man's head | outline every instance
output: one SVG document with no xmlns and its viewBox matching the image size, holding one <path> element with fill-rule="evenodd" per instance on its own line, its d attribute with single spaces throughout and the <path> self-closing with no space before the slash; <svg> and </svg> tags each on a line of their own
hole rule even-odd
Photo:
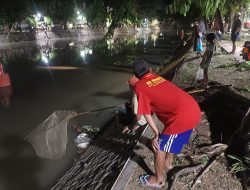
<svg viewBox="0 0 250 190">
<path fill-rule="evenodd" d="M 136 60 L 134 63 L 133 68 L 133 72 L 135 76 L 139 79 L 143 77 L 146 74 L 150 72 L 150 67 L 146 61 L 142 60 Z"/>
<path fill-rule="evenodd" d="M 207 41 L 212 43 L 216 38 L 216 35 L 213 33 L 209 33 L 208 35 L 207 33 L 206 39 Z"/>
</svg>

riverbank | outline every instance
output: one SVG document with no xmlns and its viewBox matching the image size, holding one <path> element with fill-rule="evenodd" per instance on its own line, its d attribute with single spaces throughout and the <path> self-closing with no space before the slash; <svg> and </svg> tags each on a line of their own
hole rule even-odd
<svg viewBox="0 0 250 190">
<path fill-rule="evenodd" d="M 93 29 L 86 27 L 87 28 L 80 29 L 64 30 L 60 29 L 48 31 L 47 30 L 39 31 L 17 32 L 4 33 L 0 34 L 0 47 L 2 47 L 7 46 L 12 44 L 36 41 L 37 45 L 42 45 L 44 42 L 51 41 L 67 39 L 76 39 L 80 41 L 86 41 L 94 39 L 103 37 L 106 34 L 107 30 L 103 29 Z M 114 38 L 118 37 L 116 36 L 124 35 L 128 36 L 138 34 L 142 34 L 159 31 L 161 29 L 156 27 L 152 27 L 150 28 L 116 28 L 114 32 Z"/>
<path fill-rule="evenodd" d="M 238 41 L 235 55 L 226 54 L 230 52 L 232 47 L 232 42 L 227 40 L 222 40 L 217 43 L 217 49 L 213 56 L 211 65 L 210 65 L 208 73 L 209 79 L 209 84 L 218 83 L 224 85 L 229 85 L 233 87 L 239 94 L 249 99 L 250 99 L 249 86 L 250 88 L 250 75 L 249 66 L 242 58 L 241 54 L 242 48 L 244 44 L 244 41 Z M 199 67 L 199 63 L 200 63 L 202 59 L 201 57 L 197 57 L 195 53 L 191 52 L 188 57 L 182 67 L 179 71 L 177 76 L 175 77 L 173 82 L 179 86 L 184 89 L 191 87 L 198 86 L 195 79 Z"/>
<path fill-rule="evenodd" d="M 166 184 L 162 189 L 203 189 L 219 189 L 223 190 L 228 189 L 245 189 L 242 185 L 242 178 L 232 170 L 232 165 L 233 161 L 226 156 L 225 151 L 230 143 L 230 138 L 229 131 L 234 134 L 237 129 L 231 127 L 239 127 L 241 120 L 250 104 L 250 68 L 243 64 L 239 54 L 242 48 L 243 40 L 237 44 L 236 55 L 228 55 L 224 50 L 230 51 L 232 46 L 231 41 L 227 40 L 218 41 L 217 50 L 212 60 L 212 63 L 209 69 L 209 85 L 210 90 L 205 91 L 199 87 L 195 80 L 201 57 L 197 57 L 191 50 L 175 77 L 173 81 L 175 84 L 188 91 L 191 89 L 192 94 L 199 103 L 203 110 L 203 116 L 200 125 L 195 129 L 189 144 L 183 151 L 183 152 L 175 157 L 173 169 L 165 173 Z M 154 157 L 149 145 L 149 139 L 152 137 L 150 132 L 146 137 L 144 136 L 135 151 L 135 155 L 136 160 L 133 164 L 132 174 L 126 185 L 126 190 L 135 189 L 154 189 L 147 187 L 143 187 L 139 180 L 139 175 L 154 172 Z M 225 93 L 222 99 L 217 100 L 213 108 L 207 108 L 212 106 L 212 101 L 218 98 L 212 94 L 221 93 Z M 237 148 L 241 147 L 235 141 Z M 194 93 L 199 91 L 200 89 L 202 93 Z M 224 101 L 222 100 L 227 98 L 228 102 Z M 239 114 L 239 110 L 244 113 Z M 230 94 L 228 99 L 227 94 Z"/>
<path fill-rule="evenodd" d="M 97 108 L 104 107 L 108 105 L 118 105 L 127 100 L 128 94 L 127 85 L 124 83 L 131 74 L 131 70 L 125 65 L 125 70 L 120 64 L 120 69 L 115 63 L 113 57 L 109 62 L 99 61 L 91 62 L 82 69 L 65 73 L 53 73 L 52 77 L 48 77 L 50 73 L 45 74 L 43 70 L 39 75 L 36 74 L 31 76 L 37 76 L 38 82 L 37 84 L 33 78 L 27 78 L 28 86 L 26 91 L 21 93 L 16 93 L 11 107 L 0 115 L 5 127 L 3 129 L 1 135 L 10 134 L 17 134 L 19 138 L 24 136 L 41 121 L 43 121 L 52 111 L 64 109 L 77 110 L 90 110 Z M 37 177 L 33 181 L 39 181 L 35 185 L 38 187 L 47 187 L 57 181 L 59 175 L 60 177 L 72 163 L 72 150 L 67 155 L 67 160 L 63 159 L 58 161 L 53 161 L 41 159 L 37 159 L 35 154 L 32 158 L 36 158 L 37 170 L 35 171 L 27 171 L 26 167 L 23 171 L 28 172 L 24 180 L 28 179 L 30 174 L 38 173 Z M 15 171 L 15 167 L 11 167 L 13 163 L 8 161 L 14 158 L 3 155 L 6 164 L 3 171 L 9 171 L 12 180 L 17 181 L 22 173 L 12 176 Z M 114 140 L 111 145 L 118 142 L 116 137 L 113 139 L 105 139 L 111 142 Z M 25 159 L 20 159 L 18 156 L 18 163 L 27 163 Z M 10 186 L 13 185 L 18 186 L 20 183 L 5 183 Z M 96 177 L 92 182 L 101 182 L 100 178 Z M 150 51 L 145 55 L 153 57 L 152 52 L 155 51 Z M 104 165 L 103 169 L 111 168 L 110 173 L 113 174 L 112 167 L 107 167 Z M 123 166 L 124 160 L 121 160 L 122 164 L 118 164 L 119 169 Z M 73 142 L 67 146 L 71 148 L 74 147 Z M 89 81 L 87 87 L 83 86 L 87 81 Z M 121 149 L 127 158 L 128 154 Z M 117 80 L 110 80 L 110 76 L 111 76 Z M 103 160 L 110 161 L 109 157 Z M 100 145 L 100 146 L 106 144 L 106 141 Z M 93 166 L 99 166 L 93 162 Z M 51 165 L 53 165 L 53 171 L 51 171 Z M 91 171 L 94 171 L 90 164 Z M 63 58 L 67 61 L 71 59 Z M 131 189 L 141 189 L 136 187 Z M 195 69 L 194 72 L 191 76 L 195 75 Z M 108 93 L 105 90 L 110 89 Z M 25 106 L 25 112 L 22 111 Z M 148 48 L 148 50 L 152 50 L 152 48 Z M 137 56 L 141 58 L 141 54 Z M 18 72 L 22 72 L 21 68 Z M 107 156 L 106 152 L 102 152 Z M 109 163 L 113 166 L 113 162 Z M 134 179 L 138 179 L 138 175 Z M 4 181 L 9 182 L 5 178 Z M 139 48 L 144 50 L 146 48 Z M 156 54 L 158 56 L 164 56 Z M 26 74 L 21 76 L 27 76 Z M 33 82 L 29 84 L 31 80 Z M 150 157 L 152 163 L 152 157 Z"/>
</svg>

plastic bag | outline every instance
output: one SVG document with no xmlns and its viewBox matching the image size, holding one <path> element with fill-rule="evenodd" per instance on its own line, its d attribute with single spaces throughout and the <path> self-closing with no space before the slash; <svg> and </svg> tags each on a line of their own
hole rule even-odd
<svg viewBox="0 0 250 190">
<path fill-rule="evenodd" d="M 91 142 L 91 138 L 87 135 L 89 134 L 83 133 L 82 133 L 78 135 L 74 141 L 76 143 L 77 147 L 82 148 L 86 148 L 89 144 Z"/>
<path fill-rule="evenodd" d="M 204 78 L 204 68 L 203 70 L 200 66 L 197 72 L 196 79 L 198 81 L 205 79 Z"/>
<path fill-rule="evenodd" d="M 196 51 L 201 52 L 203 51 L 202 41 L 200 37 L 197 42 L 197 44 Z"/>
</svg>

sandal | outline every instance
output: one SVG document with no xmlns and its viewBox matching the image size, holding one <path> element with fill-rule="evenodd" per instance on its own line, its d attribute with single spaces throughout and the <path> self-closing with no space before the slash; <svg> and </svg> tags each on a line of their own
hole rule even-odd
<svg viewBox="0 0 250 190">
<path fill-rule="evenodd" d="M 163 182 L 158 183 L 160 184 L 153 183 L 155 184 L 150 184 L 148 180 L 148 176 L 149 177 L 151 176 L 146 174 L 145 175 L 141 175 L 139 178 L 141 183 L 145 186 L 153 187 L 158 188 L 160 188 L 165 185 L 164 184 Z"/>
</svg>

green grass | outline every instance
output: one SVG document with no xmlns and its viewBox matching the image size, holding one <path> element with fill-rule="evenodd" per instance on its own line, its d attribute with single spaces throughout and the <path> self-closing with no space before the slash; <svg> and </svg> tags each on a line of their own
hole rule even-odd
<svg viewBox="0 0 250 190">
<path fill-rule="evenodd" d="M 229 170 L 233 173 L 236 173 L 241 172 L 246 170 L 250 170 L 249 169 L 243 162 L 240 158 L 234 155 L 229 155 L 227 156 L 235 161 L 231 166 L 231 170 Z"/>
<path fill-rule="evenodd" d="M 245 61 L 240 63 L 239 62 L 237 69 L 237 70 L 242 71 L 250 70 L 250 61 Z"/>
<path fill-rule="evenodd" d="M 226 64 L 220 65 L 216 67 L 215 68 L 215 69 L 220 68 L 225 68 L 236 67 L 236 63 L 234 64 Z"/>
<path fill-rule="evenodd" d="M 209 161 L 209 157 L 208 156 L 204 156 L 199 160 L 201 164 L 206 165 L 207 165 L 208 161 Z"/>
<path fill-rule="evenodd" d="M 246 87 L 240 90 L 241 92 L 245 92 L 250 93 L 250 86 L 249 86 L 247 87 Z"/>
<path fill-rule="evenodd" d="M 220 65 L 216 67 L 215 68 L 215 69 L 222 68 L 230 68 L 234 67 L 237 68 L 238 71 L 245 71 L 250 70 L 250 61 L 246 61 L 242 62 L 238 62 L 231 64 L 226 64 Z"/>
</svg>

